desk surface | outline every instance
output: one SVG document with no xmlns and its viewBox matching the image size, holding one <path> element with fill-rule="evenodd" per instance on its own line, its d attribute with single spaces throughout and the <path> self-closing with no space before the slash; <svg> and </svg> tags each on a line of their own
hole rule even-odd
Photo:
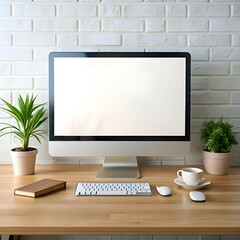
<svg viewBox="0 0 240 240">
<path fill-rule="evenodd" d="M 190 190 L 184 189 L 173 182 L 177 171 L 182 166 L 149 166 L 140 168 L 142 178 L 136 181 L 143 182 L 151 182 L 153 196 L 124 197 L 114 196 L 84 197 L 75 197 L 74 192 L 77 181 L 97 181 L 95 177 L 100 167 L 95 165 L 36 165 L 36 175 L 22 176 L 13 176 L 11 165 L 0 165 L 0 234 L 31 235 L 45 234 L 50 235 L 74 235 L 84 234 L 88 235 L 97 234 L 123 234 L 128 235 L 137 234 L 169 234 L 173 235 L 180 234 L 205 234 L 209 235 L 214 234 L 236 234 L 240 235 L 240 168 L 230 168 L 229 174 L 224 176 L 213 176 L 205 173 L 205 177 L 212 181 L 211 185 L 202 190 L 207 196 L 207 202 L 192 202 L 189 197 Z M 48 195 L 37 198 L 32 198 L 17 196 L 13 194 L 14 189 L 44 178 L 49 178 L 67 181 L 67 189 L 58 191 Z M 161 197 L 154 188 L 158 185 L 169 185 L 174 193 L 171 197 Z"/>
</svg>

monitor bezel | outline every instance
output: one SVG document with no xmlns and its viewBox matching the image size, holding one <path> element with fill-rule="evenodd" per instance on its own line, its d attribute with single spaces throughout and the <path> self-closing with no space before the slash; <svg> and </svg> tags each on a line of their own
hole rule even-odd
<svg viewBox="0 0 240 240">
<path fill-rule="evenodd" d="M 100 141 L 111 141 L 115 142 L 122 141 L 145 141 L 143 142 L 152 141 L 190 141 L 190 103 L 191 95 L 190 91 L 191 87 L 191 55 L 187 52 L 51 52 L 49 55 L 49 141 Z M 149 58 L 185 58 L 186 64 L 186 72 L 185 85 L 186 89 L 185 96 L 185 132 L 184 136 L 55 136 L 54 133 L 54 59 L 57 58 L 75 58 L 85 57 L 89 58 L 93 57 L 106 58 L 136 58 L 140 57 Z"/>
</svg>

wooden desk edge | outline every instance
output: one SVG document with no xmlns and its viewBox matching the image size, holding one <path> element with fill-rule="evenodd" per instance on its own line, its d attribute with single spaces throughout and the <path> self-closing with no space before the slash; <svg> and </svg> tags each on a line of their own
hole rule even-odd
<svg viewBox="0 0 240 240">
<path fill-rule="evenodd" d="M 117 228 L 105 228 L 105 231 L 101 228 L 92 228 L 88 229 L 80 228 L 82 229 L 76 228 L 69 228 L 57 227 L 51 228 L 53 227 L 47 228 L 35 228 L 37 227 L 23 228 L 20 227 L 16 228 L 8 228 L 0 229 L 0 235 L 240 235 L 240 231 L 239 227 L 230 228 L 224 229 L 226 228 L 191 228 L 193 227 L 185 228 L 172 228 L 170 227 L 161 229 L 157 228 L 151 228 L 143 229 L 142 228 L 140 232 L 139 229 Z"/>
</svg>

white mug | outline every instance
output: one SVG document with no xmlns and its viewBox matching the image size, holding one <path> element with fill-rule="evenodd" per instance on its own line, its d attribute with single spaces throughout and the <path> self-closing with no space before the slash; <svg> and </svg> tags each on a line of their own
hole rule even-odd
<svg viewBox="0 0 240 240">
<path fill-rule="evenodd" d="M 199 184 L 202 181 L 203 177 L 203 170 L 199 168 L 183 168 L 183 169 L 178 171 L 177 174 L 178 177 L 182 178 L 183 182 L 188 185 L 195 186 Z"/>
</svg>

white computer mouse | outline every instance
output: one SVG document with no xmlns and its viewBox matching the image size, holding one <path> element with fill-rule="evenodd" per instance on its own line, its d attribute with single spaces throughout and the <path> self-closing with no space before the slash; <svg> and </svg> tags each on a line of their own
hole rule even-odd
<svg viewBox="0 0 240 240">
<path fill-rule="evenodd" d="M 191 199 L 192 200 L 198 202 L 202 202 L 206 200 L 206 197 L 204 193 L 203 192 L 195 191 L 191 191 L 189 194 L 189 195 Z"/>
<path fill-rule="evenodd" d="M 161 187 L 157 186 L 156 188 L 160 195 L 163 196 L 170 196 L 172 193 L 171 189 L 167 186 L 159 186 Z"/>
</svg>

